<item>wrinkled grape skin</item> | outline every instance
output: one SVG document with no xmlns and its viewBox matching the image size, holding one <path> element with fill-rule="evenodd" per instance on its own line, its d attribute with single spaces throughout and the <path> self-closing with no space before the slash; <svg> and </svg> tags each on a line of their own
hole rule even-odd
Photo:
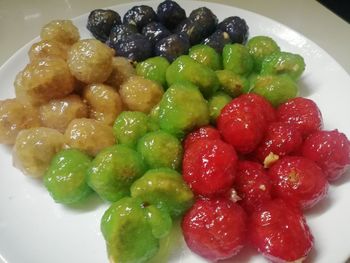
<svg viewBox="0 0 350 263">
<path fill-rule="evenodd" d="M 146 170 L 146 167 L 142 159 L 141 155 L 134 150 L 124 145 L 115 145 L 102 150 L 97 156 L 96 156 L 88 170 L 88 185 L 102 198 L 108 201 L 114 202 L 125 196 L 129 195 L 129 188 L 134 181 L 143 175 Z"/>
<path fill-rule="evenodd" d="M 148 116 L 141 112 L 133 111 L 135 112 L 129 111 L 123 111 L 117 118 L 113 126 L 113 131 L 116 138 L 119 143 L 126 145 L 130 147 L 134 147 L 139 139 L 149 131 L 149 125 L 150 121 Z"/>
<path fill-rule="evenodd" d="M 75 119 L 71 121 L 67 128 L 65 132 L 66 143 L 72 148 L 78 149 L 92 156 L 94 156 L 101 150 L 116 143 L 112 128 L 110 126 L 106 125 L 101 122 L 91 119 L 83 118 Z"/>
<path fill-rule="evenodd" d="M 181 166 L 182 155 L 183 153 L 182 146 L 180 142 L 177 138 L 170 134 L 166 132 L 162 131 L 157 131 L 153 132 L 146 133 L 142 138 L 140 138 L 137 144 L 137 150 L 143 157 L 148 167 L 153 168 L 157 168 L 166 167 L 171 168 L 175 170 L 179 170 Z"/>
<path fill-rule="evenodd" d="M 106 45 L 99 41 L 94 39 L 88 39 L 79 41 L 72 46 L 68 53 L 68 65 L 71 72 L 77 79 L 83 82 L 88 84 L 95 83 L 101 83 L 107 80 L 113 70 L 112 65 L 112 59 L 114 55 L 114 50 L 110 48 Z"/>
<path fill-rule="evenodd" d="M 24 105 L 16 99 L 7 99 L 0 102 L 0 143 L 5 144 L 14 144 L 17 136 L 20 131 L 26 129 L 40 126 L 40 121 L 38 115 L 37 109 L 28 105 Z"/>
<path fill-rule="evenodd" d="M 88 109 L 86 104 L 82 101 L 78 95 L 73 94 L 61 99 L 51 100 L 46 104 L 39 106 L 39 114 L 40 120 L 43 126 L 55 129 L 63 133 L 64 133 L 68 125 L 73 119 L 80 118 L 84 118 L 88 116 Z"/>
<path fill-rule="evenodd" d="M 91 190 L 87 184 L 86 179 L 86 172 L 91 162 L 91 158 L 87 155 L 75 149 L 66 149 L 68 150 L 63 150 L 56 154 L 52 160 L 50 165 L 44 176 L 44 184 L 52 197 L 57 203 L 70 204 L 79 202 L 85 199 L 91 192 Z"/>
<path fill-rule="evenodd" d="M 53 20 L 47 24 L 42 27 L 40 35 L 41 39 L 46 40 L 52 40 L 60 42 L 64 44 L 71 45 L 78 41 L 80 38 L 79 31 L 77 27 L 73 25 L 72 21 L 68 20 Z"/>
<path fill-rule="evenodd" d="M 116 118 L 122 110 L 122 102 L 120 97 L 117 91 L 111 87 L 107 85 L 101 84 L 92 84 L 87 86 L 84 90 L 83 94 L 83 98 L 84 98 L 89 107 L 89 117 L 97 120 L 107 125 L 112 126 Z"/>
<path fill-rule="evenodd" d="M 127 79 L 136 74 L 136 72 L 131 62 L 131 61 L 126 58 L 122 57 L 114 57 L 112 61 L 112 72 L 106 81 L 105 84 L 109 85 L 119 90 L 120 87 Z"/>
<path fill-rule="evenodd" d="M 57 57 L 53 58 L 47 58 L 34 61 L 26 66 L 22 71 L 17 74 L 14 85 L 15 87 L 16 98 L 24 104 L 31 104 L 35 106 L 47 103 L 49 100 L 54 99 L 62 98 L 71 93 L 74 89 L 75 81 L 69 70 L 66 62 L 62 59 Z"/>
<path fill-rule="evenodd" d="M 162 86 L 152 80 L 146 79 L 140 76 L 131 76 L 127 81 L 123 83 L 119 90 L 120 95 L 122 100 L 124 104 L 129 110 L 136 111 L 140 111 L 145 113 L 149 113 L 152 108 L 160 101 L 162 97 L 164 92 Z"/>
<path fill-rule="evenodd" d="M 29 50 L 28 55 L 30 59 L 30 61 L 33 61 L 39 59 L 44 59 L 48 57 L 58 57 L 63 59 L 66 60 L 68 55 L 69 46 L 60 42 L 53 40 L 42 40 L 38 42 L 33 44 Z"/>
<path fill-rule="evenodd" d="M 52 158 L 58 152 L 63 148 L 65 141 L 64 135 L 54 129 L 43 127 L 38 128 L 34 128 L 23 130 L 18 134 L 14 147 L 13 154 L 13 158 L 14 166 L 18 168 L 25 174 L 32 177 L 42 177 L 49 166 Z"/>
</svg>

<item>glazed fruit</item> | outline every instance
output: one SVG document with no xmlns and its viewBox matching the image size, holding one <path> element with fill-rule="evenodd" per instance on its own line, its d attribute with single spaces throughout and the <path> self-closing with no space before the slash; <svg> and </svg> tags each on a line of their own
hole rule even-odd
<svg viewBox="0 0 350 263">
<path fill-rule="evenodd" d="M 209 112 L 207 102 L 203 97 L 198 88 L 189 82 L 178 82 L 178 83 L 171 85 L 164 94 L 159 105 L 159 122 L 161 129 L 170 133 L 180 138 L 193 129 L 197 127 L 200 127 L 209 123 Z"/>
<path fill-rule="evenodd" d="M 182 146 L 179 140 L 174 136 L 166 132 L 162 131 L 156 131 L 154 132 L 150 132 L 146 134 L 141 138 L 139 140 L 137 144 L 137 150 L 143 157 L 145 162 L 149 168 L 157 168 L 166 167 L 171 168 L 175 170 L 179 170 L 181 165 L 182 153 L 183 153 Z"/>
<path fill-rule="evenodd" d="M 88 84 L 93 83 L 101 83 L 107 80 L 112 71 L 112 60 L 114 53 L 113 49 L 110 48 L 97 40 L 91 39 L 88 39 L 79 41 L 72 46 L 68 53 L 68 65 L 71 72 L 77 79 L 83 82 Z"/>
<path fill-rule="evenodd" d="M 250 53 L 254 59 L 254 68 L 256 72 L 260 72 L 263 60 L 268 56 L 276 52 L 280 51 L 280 47 L 277 44 L 272 38 L 265 36 L 257 36 L 250 38 L 246 45 Z"/>
<path fill-rule="evenodd" d="M 276 52 L 268 56 L 263 60 L 262 65 L 261 74 L 288 74 L 292 79 L 297 80 L 301 76 L 305 69 L 305 63 L 303 57 L 297 54 L 286 52 Z"/>
<path fill-rule="evenodd" d="M 190 13 L 189 18 L 190 20 L 199 25 L 200 25 L 200 34 L 203 40 L 205 38 L 215 31 L 218 21 L 217 17 L 216 16 L 211 10 L 206 7 L 201 7 L 196 9 L 195 9 Z"/>
<path fill-rule="evenodd" d="M 173 62 L 175 59 L 181 55 L 187 54 L 190 47 L 190 45 L 188 37 L 184 34 L 172 34 L 162 39 L 155 44 L 154 51 L 156 56 L 161 56 L 166 58 L 169 62 Z"/>
<path fill-rule="evenodd" d="M 91 162 L 91 158 L 89 156 L 78 150 L 72 149 L 66 149 L 68 150 L 63 150 L 57 153 L 53 158 L 50 165 L 43 178 L 45 186 L 54 200 L 58 203 L 69 204 L 78 202 L 83 200 L 92 192 L 90 188 L 87 184 L 86 175 L 87 170 Z"/>
<path fill-rule="evenodd" d="M 300 150 L 303 140 L 302 136 L 298 129 L 294 126 L 290 124 L 286 123 L 278 122 L 272 122 L 267 128 L 266 133 L 264 138 L 260 144 L 255 151 L 256 157 L 267 167 L 271 166 L 271 162 L 269 159 L 270 155 L 277 155 L 276 158 L 291 154 L 296 153 Z"/>
<path fill-rule="evenodd" d="M 132 64 L 131 65 L 131 61 L 126 58 L 122 57 L 113 57 L 112 62 L 112 71 L 105 83 L 106 84 L 111 86 L 118 90 L 119 90 L 120 86 L 130 77 L 136 74 L 136 72 Z"/>
<path fill-rule="evenodd" d="M 330 131 L 317 131 L 309 135 L 305 140 L 302 147 L 302 155 L 311 160 L 315 161 L 321 168 L 329 181 L 334 181 L 340 178 L 347 170 L 350 166 L 350 143 L 345 134 L 342 133 L 337 130 Z"/>
<path fill-rule="evenodd" d="M 191 58 L 187 54 L 179 57 L 169 66 L 167 70 L 166 75 L 167 82 L 169 86 L 177 82 L 182 81 L 190 81 L 199 88 L 202 94 L 206 97 L 208 97 L 214 93 L 219 87 L 219 82 L 217 77 L 214 71 L 208 67 L 198 62 Z"/>
<path fill-rule="evenodd" d="M 221 91 L 214 93 L 214 95 L 213 96 L 209 98 L 208 105 L 209 107 L 210 121 L 212 124 L 216 124 L 216 121 L 221 112 L 221 111 L 232 99 L 229 95 L 222 91 Z"/>
<path fill-rule="evenodd" d="M 78 118 L 80 119 L 75 119 L 70 122 L 64 134 L 66 143 L 72 148 L 78 149 L 94 157 L 98 152 L 107 147 L 113 145 L 116 141 L 114 137 L 112 128 L 109 126 L 103 123 L 93 119 L 83 118 Z"/>
<path fill-rule="evenodd" d="M 217 127 L 225 141 L 232 145 L 240 153 L 246 154 L 251 152 L 255 149 L 262 139 L 266 126 L 265 118 L 262 112 L 258 110 L 256 105 L 239 97 L 234 99 L 223 108 L 217 120 Z"/>
<path fill-rule="evenodd" d="M 223 49 L 222 55 L 223 65 L 224 69 L 230 70 L 237 74 L 246 76 L 250 74 L 253 69 L 254 65 L 254 61 L 252 56 L 251 56 L 247 47 L 243 45 L 239 44 L 227 44 Z"/>
<path fill-rule="evenodd" d="M 85 87 L 82 96 L 84 100 L 88 106 L 89 110 L 89 118 L 97 120 L 107 125 L 112 126 L 117 116 L 121 113 L 122 109 L 122 101 L 118 93 L 113 87 L 103 84 L 92 84 Z"/>
<path fill-rule="evenodd" d="M 166 71 L 170 64 L 166 58 L 157 56 L 158 57 L 153 57 L 146 60 L 136 65 L 136 73 L 141 76 L 148 79 L 158 82 L 165 89 L 167 84 L 166 81 Z"/>
<path fill-rule="evenodd" d="M 219 29 L 228 33 L 232 42 L 241 44 L 245 43 L 248 37 L 249 32 L 249 28 L 245 20 L 237 16 L 232 16 L 226 18 L 221 22 L 217 25 Z"/>
<path fill-rule="evenodd" d="M 71 45 L 78 41 L 80 37 L 78 29 L 70 20 L 52 20 L 52 21 L 42 27 L 40 34 L 41 39 L 44 40 L 52 40 L 57 41 L 64 44 Z"/>
<path fill-rule="evenodd" d="M 159 248 L 159 238 L 166 236 L 169 232 L 172 224 L 169 215 L 160 211 L 156 207 L 147 205 L 147 207 L 139 198 L 134 198 L 126 197 L 112 204 L 104 214 L 101 220 L 101 230 L 106 241 L 108 255 L 111 262 L 146 262 L 156 254 Z"/>
<path fill-rule="evenodd" d="M 117 118 L 113 126 L 113 132 L 115 136 L 117 141 L 121 144 L 126 145 L 130 147 L 135 147 L 137 143 L 138 139 L 139 139 L 149 131 L 150 131 L 149 123 L 150 123 L 149 117 L 145 114 L 141 112 L 123 111 Z"/>
<path fill-rule="evenodd" d="M 120 24 L 122 25 L 117 25 L 112 28 L 110 32 L 108 40 L 106 42 L 107 45 L 115 49 L 116 51 L 118 47 L 119 47 L 120 43 L 124 42 L 126 38 L 127 37 L 134 34 L 138 33 L 137 27 L 135 25 L 131 24 Z M 119 56 L 118 52 L 117 53 Z"/>
<path fill-rule="evenodd" d="M 214 198 L 210 199 L 202 199 L 197 200 L 190 210 L 185 215 L 182 222 L 182 229 L 187 246 L 194 252 L 207 259 L 213 262 L 230 258 L 238 253 L 242 249 L 245 244 L 247 226 L 246 225 L 247 216 L 242 208 L 235 203 L 229 200 L 221 198 Z"/>
<path fill-rule="evenodd" d="M 170 35 L 171 35 L 171 33 L 163 24 L 156 22 L 151 22 L 142 28 L 142 34 L 144 35 L 151 41 L 152 45 L 154 45 L 159 41 L 164 38 Z"/>
<path fill-rule="evenodd" d="M 325 176 L 320 167 L 319 167 L 312 161 L 304 157 L 294 156 L 285 156 L 271 166 L 268 173 L 271 180 L 273 196 L 281 198 L 293 205 L 297 206 L 302 209 L 306 209 L 310 208 L 319 202 L 326 196 L 328 189 L 328 183 Z"/>
<path fill-rule="evenodd" d="M 42 177 L 49 166 L 52 158 L 58 152 L 64 147 L 65 139 L 63 135 L 56 130 L 50 128 L 40 127 L 22 130 L 16 138 L 13 150 L 13 162 L 15 167 L 19 169 L 25 174 L 32 177 Z"/>
<path fill-rule="evenodd" d="M 100 9 L 96 9 L 92 11 L 91 11 L 88 17 L 87 25 L 87 29 L 92 33 L 94 37 L 103 42 L 106 42 L 113 27 L 118 24 L 121 24 L 121 18 L 120 16 L 116 11 L 107 9 L 108 10 Z"/>
<path fill-rule="evenodd" d="M 266 98 L 272 105 L 276 107 L 285 102 L 297 96 L 298 92 L 298 86 L 289 76 L 285 75 L 258 75 L 255 80 L 252 86 L 251 92 L 258 94 Z"/>
<path fill-rule="evenodd" d="M 8 99 L 0 101 L 0 143 L 5 144 L 14 144 L 17 136 L 20 131 L 26 129 L 34 127 L 40 127 L 40 122 L 37 110 L 29 105 L 25 106 L 16 99 Z"/>
<path fill-rule="evenodd" d="M 102 150 L 93 160 L 87 172 L 87 181 L 89 186 L 102 198 L 110 202 L 114 202 L 124 197 L 129 195 L 130 191 L 129 189 L 132 183 L 143 175 L 146 170 L 146 167 L 140 154 L 126 146 L 120 145 L 113 145 L 115 146 L 108 147 Z"/>
<path fill-rule="evenodd" d="M 243 93 L 247 92 L 249 88 L 249 83 L 247 79 L 243 76 L 241 76 L 229 70 L 220 70 L 215 72 L 219 80 L 220 85 L 220 89 L 222 90 L 230 96 L 234 98 L 238 96 Z"/>
<path fill-rule="evenodd" d="M 158 104 L 162 97 L 164 92 L 162 86 L 156 82 L 148 79 L 146 79 L 140 76 L 130 76 L 130 78 L 122 84 L 119 90 L 119 93 L 123 103 L 129 110 L 134 111 L 138 111 L 146 113 L 149 113 L 152 108 L 157 104 Z"/>
<path fill-rule="evenodd" d="M 157 14 L 158 20 L 168 28 L 170 29 L 174 29 L 178 23 L 179 23 L 186 18 L 186 13 L 184 9 L 177 3 L 175 1 L 167 0 L 158 5 L 157 10 Z"/>
<path fill-rule="evenodd" d="M 235 149 L 230 145 L 220 140 L 205 139 L 201 139 L 189 146 L 184 153 L 182 172 L 183 172 L 183 177 L 195 194 L 206 196 L 211 196 L 219 193 L 223 193 L 232 187 L 236 172 L 237 156 Z"/>
<path fill-rule="evenodd" d="M 130 9 L 124 14 L 123 21 L 124 24 L 129 24 L 134 25 L 140 30 L 145 26 L 150 23 L 154 21 L 156 21 L 157 17 L 155 12 L 154 11 L 150 6 L 145 5 L 141 5 L 139 6 L 135 6 Z"/>
<path fill-rule="evenodd" d="M 139 179 L 134 182 L 130 188 L 131 196 L 140 198 L 144 202 L 155 206 L 161 210 L 169 214 L 173 217 L 180 217 L 186 210 L 190 208 L 193 203 L 193 194 L 186 183 L 183 180 L 181 174 L 169 168 L 160 168 L 158 169 L 153 169 L 149 170 Z"/>
<path fill-rule="evenodd" d="M 84 118 L 88 117 L 88 107 L 78 95 L 73 94 L 61 99 L 57 99 L 51 100 L 47 103 L 40 106 L 39 109 L 39 116 L 41 124 L 46 127 L 52 128 L 64 133 L 67 127 L 72 120 L 79 118 Z"/>
<path fill-rule="evenodd" d="M 215 128 L 211 126 L 204 126 L 193 131 L 187 135 L 183 143 L 185 152 L 192 144 L 193 144 L 200 140 L 204 139 L 205 140 L 214 140 L 221 139 L 221 137 L 219 131 Z"/>
<path fill-rule="evenodd" d="M 323 121 L 321 113 L 318 107 L 315 102 L 310 99 L 305 98 L 301 97 L 296 97 L 298 98 L 291 99 L 279 106 L 277 110 L 277 117 L 279 121 L 288 123 L 294 125 L 302 134 L 305 138 L 309 134 L 315 131 L 322 129 L 323 125 Z"/>
<path fill-rule="evenodd" d="M 63 59 L 66 60 L 68 55 L 69 45 L 53 40 L 42 40 L 38 42 L 33 44 L 28 52 L 28 55 L 31 61 L 43 59 L 47 57 L 58 57 Z"/>
<path fill-rule="evenodd" d="M 195 22 L 192 20 L 188 18 L 178 24 L 174 31 L 174 33 L 181 34 L 185 34 L 188 38 L 190 42 L 191 45 L 195 45 L 200 43 L 205 37 L 203 35 L 203 31 L 200 24 Z"/>
<path fill-rule="evenodd" d="M 37 106 L 47 103 L 51 99 L 63 98 L 69 94 L 74 90 L 75 81 L 66 62 L 62 59 L 57 57 L 49 57 L 40 60 L 36 60 L 27 65 L 22 71 L 17 74 L 14 84 L 15 88 L 16 97 L 22 104 L 30 104 Z"/>
<path fill-rule="evenodd" d="M 249 240 L 252 245 L 269 260 L 273 262 L 290 262 L 298 260 L 304 260 L 312 249 L 313 245 L 313 237 L 302 213 L 297 209 L 290 206 L 282 200 L 276 199 L 262 205 L 260 209 L 256 211 L 250 216 L 248 226 Z"/>
<path fill-rule="evenodd" d="M 271 200 L 271 186 L 270 179 L 267 174 L 262 165 L 256 162 L 249 161 L 245 160 L 241 161 L 238 161 L 236 177 L 234 184 L 234 188 L 240 199 L 237 203 L 244 208 L 246 212 L 251 213 L 259 209 L 261 205 L 270 200 Z"/>
<path fill-rule="evenodd" d="M 136 33 L 132 34 L 128 34 L 123 37 L 119 42 L 114 42 L 108 41 L 108 45 L 113 48 L 118 55 L 121 56 L 128 58 L 129 60 L 136 61 L 142 61 L 150 57 L 151 57 L 152 53 L 153 53 L 153 49 L 151 41 L 145 36 L 139 33 Z"/>
<path fill-rule="evenodd" d="M 190 48 L 189 52 L 189 56 L 193 59 L 202 64 L 212 69 L 213 70 L 218 70 L 222 68 L 221 64 L 221 58 L 220 54 L 215 51 L 212 47 L 205 45 L 199 44 Z"/>
<path fill-rule="evenodd" d="M 276 114 L 275 110 L 272 106 L 271 103 L 262 96 L 257 94 L 251 93 L 247 93 L 249 94 L 244 94 L 240 96 L 240 99 L 245 101 L 251 105 L 255 105 L 256 109 L 262 114 L 264 118 L 266 123 L 270 123 L 276 120 Z"/>
<path fill-rule="evenodd" d="M 221 54 L 223 49 L 226 44 L 230 44 L 232 42 L 228 33 L 224 31 L 218 30 L 215 31 L 215 32 L 203 40 L 202 43 L 211 47 L 217 52 Z"/>
</svg>

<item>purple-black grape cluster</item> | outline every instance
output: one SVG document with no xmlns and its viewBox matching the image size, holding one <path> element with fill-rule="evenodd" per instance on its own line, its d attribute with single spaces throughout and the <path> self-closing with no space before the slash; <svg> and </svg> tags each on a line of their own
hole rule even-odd
<svg viewBox="0 0 350 263">
<path fill-rule="evenodd" d="M 162 56 L 166 58 L 171 62 L 181 55 L 186 54 L 191 46 L 201 43 L 211 46 L 220 54 L 224 46 L 230 43 L 243 43 L 247 40 L 249 28 L 245 20 L 237 16 L 231 16 L 218 23 L 218 19 L 214 13 L 209 9 L 205 7 L 201 7 L 192 11 L 188 17 L 184 9 L 177 3 L 171 0 L 166 0 L 158 5 L 156 12 L 152 7 L 145 5 L 135 6 L 128 10 L 122 20 L 117 11 L 97 9 L 92 11 L 88 18 L 87 28 L 92 33 L 94 37 L 113 48 L 118 56 L 122 56 L 134 61 L 142 61 L 153 56 Z"/>
</svg>

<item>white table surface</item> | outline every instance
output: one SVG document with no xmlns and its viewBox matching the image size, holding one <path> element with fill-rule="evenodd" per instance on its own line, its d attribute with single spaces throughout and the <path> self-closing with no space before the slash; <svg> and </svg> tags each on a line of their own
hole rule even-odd
<svg viewBox="0 0 350 263">
<path fill-rule="evenodd" d="M 285 0 L 213 0 L 211 1 L 234 6 L 255 12 L 273 19 L 284 24 L 306 36 L 324 49 L 337 60 L 350 75 L 350 24 L 343 20 L 339 17 L 314 0 L 295 0 L 291 1 Z M 121 0 L 44 0 L 0 0 L 0 66 L 18 49 L 26 43 L 38 35 L 42 26 L 53 19 L 72 18 L 91 11 L 96 8 L 101 8 L 133 1 Z"/>
</svg>

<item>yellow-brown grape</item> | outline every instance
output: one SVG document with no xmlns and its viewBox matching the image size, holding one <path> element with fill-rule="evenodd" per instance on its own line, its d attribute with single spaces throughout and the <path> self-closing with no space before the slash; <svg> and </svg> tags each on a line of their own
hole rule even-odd
<svg viewBox="0 0 350 263">
<path fill-rule="evenodd" d="M 140 76 L 132 76 L 125 82 L 121 86 L 119 91 L 121 98 L 123 102 L 129 110 L 136 111 L 140 111 L 145 113 L 149 113 L 154 106 L 160 101 L 162 97 L 164 92 L 162 86 L 152 80 L 146 79 Z"/>
<path fill-rule="evenodd" d="M 85 88 L 83 93 L 83 97 L 89 107 L 89 118 L 95 119 L 104 123 L 110 126 L 112 126 L 116 118 L 122 110 L 122 102 L 120 97 L 117 91 L 111 87 L 107 85 L 103 84 L 91 84 Z"/>
<path fill-rule="evenodd" d="M 68 45 L 72 45 L 80 39 L 79 31 L 77 27 L 69 20 L 54 20 L 43 26 L 41 30 L 40 36 L 42 40 L 54 40 Z"/>
<path fill-rule="evenodd" d="M 53 58 L 48 57 L 47 59 L 36 60 L 29 64 L 20 72 L 17 75 L 14 83 L 16 96 L 19 101 L 26 104 L 39 105 L 46 103 L 53 99 L 62 98 L 73 92 L 75 81 L 69 70 L 66 62 L 62 59 L 57 57 Z"/>
<path fill-rule="evenodd" d="M 5 144 L 14 144 L 18 134 L 21 130 L 40 126 L 40 122 L 37 110 L 29 105 L 24 105 L 16 99 L 7 99 L 0 102 L 0 143 Z"/>
<path fill-rule="evenodd" d="M 72 120 L 68 126 L 65 132 L 65 136 L 68 146 L 81 150 L 94 157 L 100 150 L 112 145 L 116 143 L 113 133 L 112 127 L 109 126 L 97 120 L 84 118 Z"/>
<path fill-rule="evenodd" d="M 28 175 L 32 177 L 40 177 L 44 174 L 50 163 L 53 156 L 63 148 L 65 141 L 64 135 L 58 131 L 54 129 L 43 127 L 39 127 L 37 128 L 33 128 L 22 130 L 18 135 L 15 142 L 13 153 L 13 160 L 14 166 L 20 169 L 23 173 Z"/>
<path fill-rule="evenodd" d="M 114 57 L 112 61 L 112 68 L 113 68 L 112 72 L 109 77 L 106 81 L 105 83 L 119 90 L 120 87 L 127 79 L 136 74 L 136 73 L 135 69 L 131 63 L 127 58 L 123 57 Z"/>
<path fill-rule="evenodd" d="M 61 99 L 57 99 L 49 101 L 48 103 L 40 106 L 39 110 L 39 114 L 41 122 L 43 126 L 52 128 L 64 133 L 69 123 L 73 120 L 79 118 L 83 118 L 88 116 L 88 108 L 87 106 L 78 95 L 73 94 Z"/>
<path fill-rule="evenodd" d="M 38 42 L 33 44 L 28 52 L 29 57 L 31 62 L 37 59 L 43 59 L 49 57 L 59 57 L 65 60 L 67 59 L 68 52 L 69 48 L 69 46 L 60 42 L 53 40 L 42 40 Z"/>
<path fill-rule="evenodd" d="M 101 83 L 107 80 L 110 75 L 112 71 L 112 61 L 114 53 L 114 50 L 110 48 L 106 45 L 99 41 L 94 39 L 88 39 L 79 41 L 72 46 L 68 53 L 68 65 L 72 74 L 79 80 L 83 82 L 88 84 L 97 83 Z"/>
</svg>

